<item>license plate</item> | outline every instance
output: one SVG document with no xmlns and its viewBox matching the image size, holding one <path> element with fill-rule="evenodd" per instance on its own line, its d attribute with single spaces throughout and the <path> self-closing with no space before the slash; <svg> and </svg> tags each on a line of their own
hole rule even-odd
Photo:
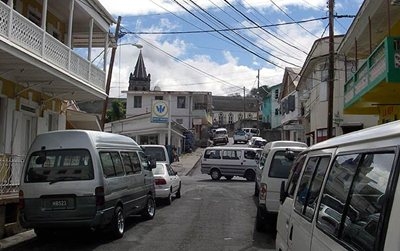
<svg viewBox="0 0 400 251">
<path fill-rule="evenodd" d="M 67 200 L 55 200 L 51 201 L 51 206 L 54 208 L 66 208 L 68 207 L 68 203 Z"/>
</svg>

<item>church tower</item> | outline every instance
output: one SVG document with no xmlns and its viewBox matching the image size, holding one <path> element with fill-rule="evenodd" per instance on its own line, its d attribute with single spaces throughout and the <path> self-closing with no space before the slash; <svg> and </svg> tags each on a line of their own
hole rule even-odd
<svg viewBox="0 0 400 251">
<path fill-rule="evenodd" d="M 142 54 L 141 50 L 134 70 L 134 73 L 130 73 L 129 82 L 129 86 L 128 90 L 131 91 L 150 91 L 150 74 L 147 75 L 146 71 Z"/>
</svg>

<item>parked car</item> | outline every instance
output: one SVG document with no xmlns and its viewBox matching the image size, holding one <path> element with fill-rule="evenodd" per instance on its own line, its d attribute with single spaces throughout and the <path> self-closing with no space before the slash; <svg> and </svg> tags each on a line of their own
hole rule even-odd
<svg viewBox="0 0 400 251">
<path fill-rule="evenodd" d="M 227 129 L 223 128 L 219 128 L 215 130 L 213 138 L 213 145 L 216 145 L 221 143 L 223 144 L 227 144 L 229 142 Z"/>
<path fill-rule="evenodd" d="M 267 140 L 260 138 L 262 139 L 257 139 L 259 138 L 255 139 L 250 147 L 257 148 L 262 148 L 267 144 Z"/>
<path fill-rule="evenodd" d="M 206 148 L 202 157 L 201 162 L 201 173 L 209 174 L 213 180 L 219 180 L 223 176 L 229 180 L 236 176 L 243 177 L 250 181 L 254 181 L 255 177 L 255 170 L 258 164 L 258 156 L 262 149 L 256 148 L 249 148 L 245 147 L 241 148 L 237 147 L 225 147 L 219 146 L 217 147 L 210 147 Z"/>
<path fill-rule="evenodd" d="M 236 130 L 233 136 L 234 145 L 235 144 L 237 144 L 239 142 L 247 143 L 249 138 L 245 131 L 241 130 Z"/>
<path fill-rule="evenodd" d="M 400 192 L 399 172 L 400 126 L 400 120 L 335 137 L 313 145 L 299 155 L 286 182 L 282 182 L 280 197 L 281 203 L 277 220 L 276 250 L 364 250 L 368 251 L 379 250 L 400 250 L 398 231 L 400 208 L 399 200 Z"/>
<path fill-rule="evenodd" d="M 279 202 L 280 189 L 282 180 L 286 180 L 293 164 L 294 158 L 301 152 L 307 149 L 307 145 L 303 142 L 291 141 L 273 141 L 268 143 L 267 143 L 262 151 L 261 158 L 259 162 L 262 167 L 261 171 L 257 175 L 255 185 L 255 195 L 258 195 L 258 203 L 256 221 L 256 228 L 259 232 L 265 228 L 267 223 L 270 224 L 269 219 L 274 218 L 278 212 L 280 203 Z"/>
<path fill-rule="evenodd" d="M 181 179 L 178 175 L 172 168 L 169 164 L 163 163 L 157 163 L 156 168 L 152 170 L 154 177 L 155 183 L 156 199 L 160 199 L 164 201 L 168 205 L 170 205 L 172 201 L 172 197 L 179 198 L 181 197 Z"/>
<path fill-rule="evenodd" d="M 254 146 L 254 142 L 257 140 L 261 140 L 264 138 L 257 136 L 252 136 L 254 137 L 249 137 L 248 147 L 249 145 L 249 147 L 253 147 Z"/>
<path fill-rule="evenodd" d="M 75 130 L 65 130 L 42 133 L 36 137 L 29 150 L 21 175 L 19 195 L 20 221 L 21 225 L 26 228 L 33 228 L 39 238 L 49 238 L 54 230 L 76 227 L 99 230 L 108 229 L 115 238 L 121 238 L 124 233 L 125 218 L 132 214 L 140 214 L 147 219 L 152 219 L 155 214 L 155 191 L 153 175 L 151 169 L 156 167 L 151 165 L 139 145 L 129 137 L 117 134 L 93 131 Z"/>
<path fill-rule="evenodd" d="M 251 137 L 256 137 L 260 136 L 260 130 L 256 128 L 242 128 L 242 130 L 246 132 L 248 135 L 249 139 L 253 138 Z"/>
</svg>

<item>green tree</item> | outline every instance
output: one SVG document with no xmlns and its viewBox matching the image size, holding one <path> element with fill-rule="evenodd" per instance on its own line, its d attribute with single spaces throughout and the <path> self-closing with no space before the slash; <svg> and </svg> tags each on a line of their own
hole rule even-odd
<svg viewBox="0 0 400 251">
<path fill-rule="evenodd" d="M 106 117 L 106 122 L 110 122 L 120 120 L 125 118 L 126 116 L 126 103 L 119 100 L 116 100 L 111 103 L 111 108 L 107 110 Z"/>
<path fill-rule="evenodd" d="M 271 90 L 267 85 L 263 85 L 258 88 L 252 88 L 250 91 L 249 97 L 250 96 L 255 97 L 259 96 L 262 99 L 266 98 L 269 94 L 270 94 Z"/>
</svg>

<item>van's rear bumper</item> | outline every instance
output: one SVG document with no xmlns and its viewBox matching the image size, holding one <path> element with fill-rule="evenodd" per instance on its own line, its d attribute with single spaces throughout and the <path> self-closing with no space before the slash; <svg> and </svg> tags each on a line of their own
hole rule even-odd
<svg viewBox="0 0 400 251">
<path fill-rule="evenodd" d="M 110 223 L 106 216 L 104 211 L 97 211 L 94 217 L 90 218 L 82 219 L 72 219 L 68 218 L 62 219 L 51 219 L 45 218 L 41 219 L 39 218 L 32 220 L 27 218 L 22 210 L 19 216 L 21 226 L 25 228 L 34 228 L 38 227 L 45 228 L 59 228 L 57 229 L 64 228 L 101 228 Z"/>
</svg>

